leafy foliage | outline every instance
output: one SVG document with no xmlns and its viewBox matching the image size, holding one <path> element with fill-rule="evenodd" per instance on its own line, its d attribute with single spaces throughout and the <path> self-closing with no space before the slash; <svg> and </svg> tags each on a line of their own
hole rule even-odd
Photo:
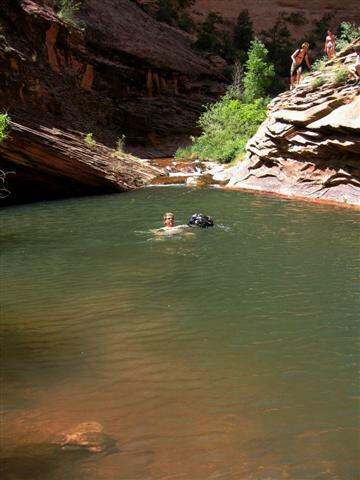
<svg viewBox="0 0 360 480">
<path fill-rule="evenodd" d="M 263 99 L 258 99 L 253 103 L 247 104 L 242 102 L 241 98 L 234 98 L 233 92 L 227 94 L 219 101 L 213 105 L 207 107 L 206 111 L 200 118 L 198 123 L 202 130 L 202 134 L 193 140 L 192 146 L 178 151 L 176 156 L 194 156 L 201 159 L 208 159 L 225 163 L 232 161 L 235 157 L 244 153 L 246 144 L 249 138 L 256 133 L 258 127 L 266 117 L 266 101 Z"/>
<path fill-rule="evenodd" d="M 342 22 L 340 26 L 340 33 L 337 42 L 336 46 L 336 50 L 339 51 L 346 47 L 356 39 L 360 38 L 360 26 L 355 25 L 354 23 L 348 22 Z"/>
<path fill-rule="evenodd" d="M 96 143 L 95 139 L 93 138 L 93 134 L 91 133 L 87 133 L 84 140 L 86 144 L 90 146 L 94 146 Z"/>
<path fill-rule="evenodd" d="M 77 28 L 82 27 L 82 22 L 75 16 L 79 10 L 81 6 L 81 2 L 77 2 L 76 0 L 61 0 L 61 8 L 57 14 L 58 17 L 66 23 L 72 26 Z"/>
<path fill-rule="evenodd" d="M 195 25 L 193 21 L 189 15 L 185 13 L 180 14 L 177 21 L 177 26 L 181 29 L 189 33 L 195 30 Z"/>
<path fill-rule="evenodd" d="M 269 58 L 274 65 L 277 74 L 281 76 L 288 76 L 290 57 L 294 49 L 293 46 L 294 41 L 293 41 L 284 16 L 279 16 L 273 27 L 265 31 L 261 31 L 261 37 L 269 53 Z"/>
<path fill-rule="evenodd" d="M 123 136 L 119 137 L 116 143 L 116 147 L 113 151 L 112 153 L 112 157 L 115 157 L 119 159 L 123 158 L 125 154 L 124 150 L 125 144 L 125 135 L 121 135 Z"/>
<path fill-rule="evenodd" d="M 312 83 L 312 87 L 315 89 L 320 87 L 326 83 L 327 81 L 326 77 L 322 76 L 318 76 L 320 77 L 315 78 Z"/>
<path fill-rule="evenodd" d="M 325 64 L 328 60 L 328 57 L 325 55 L 321 56 L 323 57 L 318 58 L 313 62 L 312 66 L 313 70 L 315 70 L 324 71 L 326 67 L 325 68 Z"/>
<path fill-rule="evenodd" d="M 334 79 L 334 83 L 338 84 L 343 83 L 347 81 L 349 76 L 349 72 L 348 69 L 343 67 L 335 71 L 333 79 Z"/>
<path fill-rule="evenodd" d="M 243 9 L 240 13 L 237 19 L 237 22 L 234 28 L 234 46 L 238 49 L 244 51 L 248 51 L 250 44 L 254 37 L 253 27 L 253 23 L 247 9 Z"/>
<path fill-rule="evenodd" d="M 8 115 L 9 114 L 0 114 L 0 143 L 7 137 L 7 133 L 9 126 L 10 119 Z"/>
<path fill-rule="evenodd" d="M 244 98 L 246 102 L 251 102 L 259 98 L 265 97 L 270 86 L 273 81 L 275 74 L 274 65 L 268 62 L 267 55 L 268 57 L 268 51 L 264 44 L 257 39 L 251 42 L 251 46 L 248 55 L 248 59 L 245 65 L 246 71 L 244 81 Z"/>
</svg>

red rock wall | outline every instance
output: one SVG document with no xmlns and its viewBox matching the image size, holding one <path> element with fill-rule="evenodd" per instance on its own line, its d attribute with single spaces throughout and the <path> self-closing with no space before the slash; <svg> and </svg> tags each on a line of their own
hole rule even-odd
<svg viewBox="0 0 360 480">
<path fill-rule="evenodd" d="M 202 105 L 214 100 L 224 90 L 223 78 L 219 71 L 208 62 L 195 54 L 186 35 L 153 19 L 130 0 L 83 0 L 79 17 L 85 25 L 83 29 L 73 28 L 61 21 L 51 6 L 50 0 L 1 0 L 0 5 L 0 17 L 3 40 L 0 36 L 0 67 L 1 71 L 0 104 L 11 113 L 37 119 L 47 125 L 55 125 L 60 128 L 74 128 L 85 133 L 92 132 L 97 139 L 112 147 L 123 133 L 127 138 L 127 144 L 142 146 L 152 145 L 151 138 L 158 136 L 166 139 L 175 136 L 188 136 L 193 133 Z M 159 149 L 153 153 L 159 155 Z"/>
<path fill-rule="evenodd" d="M 358 0 L 344 0 L 342 3 L 337 0 L 232 0 L 196 0 L 194 5 L 191 9 L 192 15 L 199 21 L 207 15 L 210 11 L 219 13 L 226 20 L 235 21 L 239 13 L 242 9 L 248 9 L 251 17 L 254 23 L 254 27 L 257 32 L 271 28 L 280 14 L 285 13 L 301 13 L 309 20 L 308 24 L 301 28 L 295 27 L 292 33 L 299 38 L 306 32 L 313 28 L 312 21 L 316 19 L 320 19 L 323 15 L 330 13 L 334 14 L 334 18 L 332 22 L 332 27 L 336 27 L 343 21 L 351 21 L 360 24 L 360 6 Z"/>
</svg>

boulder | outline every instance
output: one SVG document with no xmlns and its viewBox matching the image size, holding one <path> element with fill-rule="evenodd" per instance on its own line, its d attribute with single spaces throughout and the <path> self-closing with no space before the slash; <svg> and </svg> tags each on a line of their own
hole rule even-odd
<svg viewBox="0 0 360 480">
<path fill-rule="evenodd" d="M 85 422 L 56 435 L 51 439 L 51 443 L 60 446 L 63 451 L 72 451 L 77 450 L 82 451 L 86 451 L 90 453 L 102 453 L 112 448 L 115 442 L 108 435 L 104 434 L 102 425 L 97 422 Z"/>
</svg>

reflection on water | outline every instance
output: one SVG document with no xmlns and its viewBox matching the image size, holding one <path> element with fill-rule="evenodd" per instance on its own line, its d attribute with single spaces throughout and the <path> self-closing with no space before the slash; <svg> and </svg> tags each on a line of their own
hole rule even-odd
<svg viewBox="0 0 360 480">
<path fill-rule="evenodd" d="M 72 200 L 3 209 L 1 214 L 2 264 L 2 320 L 1 324 L 2 396 L 2 471 L 4 480 L 73 478 L 77 480 L 254 479 L 356 479 L 358 474 L 359 395 L 357 378 L 358 356 L 358 322 L 360 283 L 359 212 L 234 192 L 160 187 L 127 194 Z M 64 451 L 49 443 L 52 436 L 89 420 L 101 423 L 105 433 L 116 440 L 117 450 L 103 454 Z M 209 230 L 196 230 L 191 238 L 179 236 L 156 242 L 148 229 L 161 226 L 163 211 L 174 211 L 178 223 L 185 223 L 191 214 L 200 211 L 214 217 L 217 226 Z"/>
</svg>

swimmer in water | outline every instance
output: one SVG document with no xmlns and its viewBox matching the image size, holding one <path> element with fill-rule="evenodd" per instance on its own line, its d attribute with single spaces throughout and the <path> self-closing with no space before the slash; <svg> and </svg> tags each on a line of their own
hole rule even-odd
<svg viewBox="0 0 360 480">
<path fill-rule="evenodd" d="M 164 227 L 158 229 L 154 229 L 150 230 L 151 232 L 161 236 L 170 236 L 176 234 L 181 234 L 189 236 L 194 234 L 188 231 L 189 228 L 188 225 L 181 225 L 175 226 L 175 218 L 173 213 L 169 212 L 164 214 L 163 219 L 164 223 Z"/>
</svg>

